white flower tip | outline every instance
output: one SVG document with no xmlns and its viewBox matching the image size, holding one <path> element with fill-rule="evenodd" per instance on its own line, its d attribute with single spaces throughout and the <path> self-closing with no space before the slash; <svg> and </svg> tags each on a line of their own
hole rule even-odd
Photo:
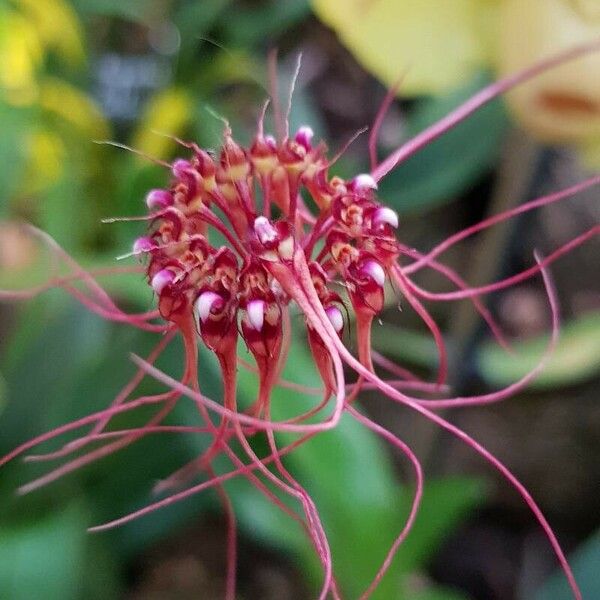
<svg viewBox="0 0 600 600">
<path fill-rule="evenodd" d="M 394 228 L 398 228 L 399 222 L 398 214 L 392 209 L 388 207 L 380 207 L 375 211 L 373 219 L 373 224 L 378 225 L 384 223 L 389 225 Z"/>
<path fill-rule="evenodd" d="M 329 306 L 325 311 L 328 318 L 337 333 L 339 333 L 342 331 L 344 324 L 343 316 L 341 312 L 338 308 L 334 306 Z"/>
<path fill-rule="evenodd" d="M 167 269 L 162 269 L 156 273 L 153 277 L 151 281 L 151 286 L 156 294 L 160 295 L 166 286 L 172 283 L 176 275 L 171 271 Z"/>
<path fill-rule="evenodd" d="M 177 178 L 181 178 L 189 174 L 192 170 L 192 166 L 190 162 L 184 159 L 177 159 L 172 164 L 171 168 L 173 175 Z"/>
<path fill-rule="evenodd" d="M 311 144 L 312 138 L 314 137 L 314 133 L 313 129 L 309 126 L 304 125 L 299 128 L 296 133 L 294 139 L 295 141 L 303 146 L 308 150 Z"/>
<path fill-rule="evenodd" d="M 358 191 L 367 190 L 377 190 L 378 188 L 377 184 L 373 177 L 369 174 L 359 174 L 353 178 L 352 183 L 352 187 Z"/>
<path fill-rule="evenodd" d="M 167 207 L 173 205 L 173 199 L 172 195 L 168 191 L 161 189 L 152 189 L 146 196 L 146 203 L 147 207 L 151 210 L 159 210 Z"/>
<path fill-rule="evenodd" d="M 254 224 L 254 231 L 260 242 L 264 245 L 269 244 L 275 242 L 278 238 L 278 234 L 275 228 L 267 218 L 263 216 L 260 216 L 255 219 Z"/>
<path fill-rule="evenodd" d="M 136 239 L 133 245 L 133 254 L 136 255 L 149 252 L 154 248 L 154 244 L 150 238 L 146 237 L 141 237 Z"/>
<path fill-rule="evenodd" d="M 210 314 L 214 306 L 215 307 L 220 308 L 223 303 L 223 298 L 217 293 L 210 291 L 204 291 L 197 299 L 195 303 L 195 307 L 201 322 L 204 323 Z"/>
<path fill-rule="evenodd" d="M 385 272 L 382 266 L 378 262 L 371 260 L 364 265 L 363 270 L 381 287 L 383 287 L 385 282 Z"/>
<path fill-rule="evenodd" d="M 263 328 L 264 322 L 265 302 L 259 299 L 250 301 L 247 306 L 247 314 L 249 322 L 255 330 L 260 332 Z"/>
</svg>

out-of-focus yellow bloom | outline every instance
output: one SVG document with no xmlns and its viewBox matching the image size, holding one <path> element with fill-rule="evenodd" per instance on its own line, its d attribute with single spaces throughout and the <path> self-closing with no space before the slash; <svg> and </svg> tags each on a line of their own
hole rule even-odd
<svg viewBox="0 0 600 600">
<path fill-rule="evenodd" d="M 46 78 L 40 85 L 40 92 L 39 103 L 41 108 L 60 117 L 76 128 L 80 134 L 89 139 L 106 139 L 110 134 L 110 129 L 104 117 L 99 109 L 91 99 L 79 90 L 65 81 L 54 78 Z"/>
<path fill-rule="evenodd" d="M 435 94 L 464 82 L 480 67 L 491 67 L 501 74 L 513 72 L 569 47 L 600 37 L 600 0 L 312 0 L 316 14 L 336 32 L 361 63 L 390 87 L 407 70 L 401 89 L 402 95 Z M 510 95 L 510 106 L 522 124 L 543 141 L 577 143 L 588 159 L 600 158 L 600 51 L 553 70 L 521 87 Z"/>
<path fill-rule="evenodd" d="M 402 82 L 402 93 L 408 95 L 438 93 L 452 88 L 469 77 L 475 70 L 488 64 L 492 57 L 496 9 L 500 0 L 311 0 L 315 11 L 324 22 L 335 30 L 345 44 L 365 67 L 389 86 L 393 85 L 406 69 Z"/>
<path fill-rule="evenodd" d="M 600 51 L 553 69 L 514 90 L 508 97 L 510 106 L 523 124 L 540 139 L 553 142 L 576 142 L 589 146 L 596 139 L 600 142 Z M 587 40 L 600 37 L 600 2 L 596 2 L 599 13 L 595 19 L 590 17 L 589 7 L 580 2 L 566 2 L 562 0 L 504 0 L 501 12 L 500 50 L 498 57 L 500 73 L 505 74 L 521 69 L 543 57 Z"/>
<path fill-rule="evenodd" d="M 5 9 L 0 11 L 0 91 L 5 101 L 17 105 L 26 105 L 34 102 L 37 95 L 36 70 L 43 57 L 43 50 L 36 29 L 30 22 L 17 12 Z"/>
<path fill-rule="evenodd" d="M 34 193 L 47 187 L 59 179 L 62 173 L 63 169 L 62 165 L 65 157 L 65 149 L 64 144 L 60 137 L 48 130 L 39 130 L 29 134 L 26 142 L 29 159 L 27 167 L 27 176 L 23 179 L 26 183 L 28 193 Z"/>
<path fill-rule="evenodd" d="M 144 114 L 136 131 L 133 136 L 132 143 L 133 147 L 147 154 L 157 158 L 167 158 L 172 147 L 172 141 L 159 133 L 171 135 L 179 135 L 189 121 L 193 105 L 191 96 L 185 90 L 177 88 L 170 88 L 156 94 L 148 103 L 145 109 Z"/>
<path fill-rule="evenodd" d="M 80 64 L 84 59 L 83 37 L 77 17 L 67 2 L 60 0 L 13 0 L 23 14 L 37 29 L 39 38 L 46 48 L 53 49 L 68 63 L 75 65 Z"/>
</svg>

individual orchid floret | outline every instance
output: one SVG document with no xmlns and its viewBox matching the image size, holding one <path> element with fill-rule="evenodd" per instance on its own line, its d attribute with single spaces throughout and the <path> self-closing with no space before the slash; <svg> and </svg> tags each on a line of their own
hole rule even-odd
<svg viewBox="0 0 600 600">
<path fill-rule="evenodd" d="M 161 189 L 154 189 L 147 193 L 146 200 L 146 204 L 149 209 L 153 211 L 156 210 L 161 210 L 173 205 L 174 201 L 173 197 L 171 193 L 165 190 Z"/>
<path fill-rule="evenodd" d="M 338 307 L 334 306 L 330 306 L 324 310 L 329 320 L 337 333 L 341 333 L 343 329 L 344 325 L 344 321 L 343 316 L 341 311 Z"/>
<path fill-rule="evenodd" d="M 312 149 L 311 143 L 314 136 L 314 131 L 310 126 L 304 125 L 299 128 L 296 133 L 294 137 L 294 141 L 304 147 L 307 152 Z"/>
<path fill-rule="evenodd" d="M 155 274 L 152 278 L 151 282 L 151 286 L 154 291 L 157 295 L 161 295 L 165 288 L 173 283 L 175 279 L 175 273 L 168 269 L 162 269 Z"/>
<path fill-rule="evenodd" d="M 205 323 L 213 311 L 220 312 L 223 308 L 225 304 L 224 298 L 220 295 L 211 291 L 205 291 L 199 295 L 194 305 L 194 307 L 199 317 L 200 323 Z"/>
<path fill-rule="evenodd" d="M 397 229 L 399 225 L 399 221 L 398 214 L 394 210 L 388 207 L 382 206 L 375 210 L 372 219 L 373 225 L 376 227 L 382 225 L 388 225 L 394 229 Z"/>
<path fill-rule="evenodd" d="M 385 283 L 386 276 L 383 267 L 377 261 L 373 260 L 367 260 L 362 266 L 361 273 L 365 274 L 372 278 L 378 286 L 383 287 Z"/>
<path fill-rule="evenodd" d="M 149 253 L 156 247 L 156 242 L 152 238 L 145 236 L 136 239 L 133 245 L 132 250 L 134 255 L 139 255 Z"/>
<path fill-rule="evenodd" d="M 260 332 L 263 328 L 266 304 L 264 300 L 258 299 L 257 300 L 253 300 L 248 303 L 246 308 L 248 320 L 250 324 L 256 331 Z"/>
<path fill-rule="evenodd" d="M 171 169 L 173 174 L 176 179 L 180 180 L 184 180 L 191 177 L 194 178 L 194 169 L 192 164 L 190 161 L 182 159 L 178 159 L 173 162 Z"/>
<path fill-rule="evenodd" d="M 378 186 L 375 180 L 372 175 L 363 173 L 356 176 L 351 180 L 349 185 L 349 189 L 358 192 L 362 192 L 372 190 L 377 190 Z"/>
<path fill-rule="evenodd" d="M 264 216 L 260 216 L 255 219 L 253 227 L 256 235 L 260 243 L 266 248 L 271 249 L 275 247 L 279 241 L 279 235 L 276 229 L 268 219 Z"/>
</svg>

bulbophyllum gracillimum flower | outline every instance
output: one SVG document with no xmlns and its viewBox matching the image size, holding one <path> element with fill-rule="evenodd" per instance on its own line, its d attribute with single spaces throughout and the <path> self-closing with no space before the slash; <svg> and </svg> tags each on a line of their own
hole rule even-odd
<svg viewBox="0 0 600 600">
<path fill-rule="evenodd" d="M 556 202 L 600 183 L 598 176 L 488 219 L 454 235 L 424 254 L 402 244 L 400 217 L 377 196 L 378 182 L 401 162 L 499 94 L 545 70 L 598 47 L 598 42 L 570 51 L 484 89 L 458 109 L 379 162 L 373 149 L 390 93 L 370 135 L 372 170 L 345 180 L 333 174 L 335 159 L 329 157 L 325 143 L 316 141 L 308 125 L 290 133 L 277 105 L 274 110 L 280 131 L 277 137 L 264 133 L 262 113 L 256 135 L 247 148 L 239 145 L 226 125 L 220 150 L 213 152 L 181 141 L 184 156 L 170 164 L 170 180 L 164 189 L 150 190 L 145 198 L 148 214 L 137 220 L 146 222 L 147 231 L 134 242 L 132 254 L 141 260 L 141 267 L 156 298 L 156 311 L 127 315 L 114 303 L 89 272 L 84 271 L 56 243 L 41 232 L 33 230 L 71 270 L 30 291 L 2 293 L 7 298 L 29 297 L 51 287 L 60 286 L 102 317 L 163 334 L 147 359 L 133 358 L 140 369 L 107 409 L 60 427 L 26 443 L 2 459 L 2 463 L 55 436 L 91 424 L 93 429 L 54 453 L 29 457 L 38 460 L 67 456 L 94 442 L 106 441 L 21 488 L 22 493 L 32 490 L 156 431 L 198 431 L 212 436 L 207 451 L 156 486 L 168 496 L 130 515 L 91 529 L 98 530 L 116 526 L 213 486 L 219 492 L 229 523 L 227 599 L 235 596 L 235 519 L 222 483 L 235 476 L 246 476 L 261 492 L 303 526 L 322 563 L 324 578 L 319 597 L 341 597 L 335 577 L 335 563 L 314 502 L 283 464 L 282 457 L 316 434 L 336 426 L 344 410 L 404 453 L 414 466 L 417 485 L 410 516 L 363 596 L 368 597 L 384 575 L 399 545 L 409 532 L 420 503 L 423 476 L 418 459 L 406 444 L 356 409 L 353 402 L 363 388 L 375 388 L 395 402 L 407 406 L 464 441 L 493 465 L 522 496 L 546 533 L 577 599 L 582 597 L 554 533 L 526 489 L 507 468 L 474 439 L 436 413 L 436 409 L 497 402 L 518 392 L 538 374 L 557 339 L 558 315 L 554 293 L 546 268 L 551 262 L 600 232 L 600 225 L 590 229 L 519 274 L 483 287 L 473 288 L 436 258 L 462 239 L 516 215 Z M 548 351 L 534 370 L 508 387 L 486 395 L 429 400 L 407 395 L 402 390 L 443 393 L 446 374 L 446 352 L 440 330 L 422 302 L 470 299 L 502 344 L 502 336 L 479 296 L 511 285 L 537 274 L 543 275 L 552 312 L 553 334 Z M 370 337 L 372 321 L 381 314 L 388 283 L 404 297 L 429 328 L 438 346 L 440 363 L 436 383 L 425 383 L 373 351 Z M 293 334 L 290 315 L 302 314 L 306 339 L 322 381 L 322 400 L 309 411 L 284 422 L 271 419 L 271 395 L 275 386 L 295 385 L 281 378 Z M 237 365 L 248 366 L 238 353 L 240 337 L 254 359 L 258 388 L 256 400 L 246 410 L 238 407 L 236 389 Z M 223 398 L 209 399 L 201 391 L 202 367 L 198 358 L 198 343 L 215 354 L 222 373 Z M 177 379 L 153 367 L 154 360 L 178 334 L 186 348 L 182 375 Z M 203 422 L 201 427 L 163 425 L 163 421 L 182 395 L 194 399 Z M 131 430 L 106 430 L 114 415 L 153 403 L 159 409 L 144 426 Z M 411 275 L 427 267 L 438 271 L 456 286 L 455 292 L 431 293 L 414 283 Z M 133 397 L 138 384 L 146 374 L 167 385 L 167 391 L 157 395 Z M 248 440 L 259 433 L 267 436 L 271 453 L 259 459 Z M 211 465 L 216 455 L 228 456 L 233 469 L 216 476 Z M 296 499 L 302 511 L 292 510 L 273 493 L 267 482 Z M 278 449 L 274 433 L 281 430 L 298 434 L 295 442 Z M 201 483 L 179 490 L 202 472 L 209 477 Z M 396 376 L 388 381 L 375 371 L 376 365 Z M 356 345 L 350 345 L 350 318 L 355 323 Z M 240 454 L 231 449 L 233 440 L 241 446 Z M 307 206 L 309 196 L 316 210 Z"/>
</svg>

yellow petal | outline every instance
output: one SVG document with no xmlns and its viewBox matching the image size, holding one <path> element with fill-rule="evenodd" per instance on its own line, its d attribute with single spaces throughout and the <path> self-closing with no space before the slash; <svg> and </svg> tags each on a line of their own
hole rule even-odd
<svg viewBox="0 0 600 600">
<path fill-rule="evenodd" d="M 55 49 L 66 61 L 73 65 L 81 63 L 85 57 L 82 30 L 76 15 L 67 2 L 60 0 L 16 0 L 25 17 L 38 28 L 39 36 L 47 47 Z"/>
<path fill-rule="evenodd" d="M 42 48 L 35 29 L 31 24 L 19 14 L 13 11 L 0 11 L 0 87 L 6 100 L 10 103 L 20 105 L 34 103 L 37 94 L 36 75 L 36 69 L 42 58 Z"/>
<path fill-rule="evenodd" d="M 138 150 L 157 158 L 167 158 L 173 146 L 173 141 L 159 133 L 176 136 L 181 134 L 190 118 L 193 104 L 190 96 L 184 89 L 170 88 L 156 94 L 149 102 L 144 112 L 141 122 L 133 136 L 132 146 Z"/>
<path fill-rule="evenodd" d="M 24 179 L 28 184 L 27 192 L 31 193 L 36 192 L 47 187 L 56 181 L 62 173 L 62 165 L 64 161 L 65 153 L 65 147 L 60 137 L 51 131 L 43 130 L 39 130 L 28 135 L 26 145 L 28 152 L 29 163 L 27 167 L 28 176 Z"/>
<path fill-rule="evenodd" d="M 510 106 L 522 124 L 540 140 L 552 142 L 583 142 L 592 145 L 600 140 L 600 52 L 596 52 L 549 71 L 519 87 L 508 96 Z M 600 37 L 600 19 L 593 17 L 583 1 L 561 0 L 504 0 L 501 13 L 500 72 L 505 73 L 513 72 L 561 50 Z"/>
<path fill-rule="evenodd" d="M 593 139 L 588 140 L 579 144 L 577 148 L 579 156 L 583 165 L 591 171 L 596 172 L 600 171 L 600 136 Z"/>
<path fill-rule="evenodd" d="M 436 93 L 453 87 L 467 80 L 474 70 L 487 64 L 490 59 L 490 30 L 494 29 L 494 15 L 499 0 L 311 0 L 315 11 L 322 20 L 336 31 L 342 41 L 366 68 L 389 86 L 393 85 L 404 72 L 408 70 L 402 85 L 402 94 Z"/>
<path fill-rule="evenodd" d="M 107 139 L 110 135 L 110 128 L 101 112 L 94 102 L 80 90 L 61 80 L 54 78 L 47 78 L 40 85 L 40 106 L 45 110 L 57 115 L 76 128 L 81 134 L 90 139 Z"/>
</svg>

